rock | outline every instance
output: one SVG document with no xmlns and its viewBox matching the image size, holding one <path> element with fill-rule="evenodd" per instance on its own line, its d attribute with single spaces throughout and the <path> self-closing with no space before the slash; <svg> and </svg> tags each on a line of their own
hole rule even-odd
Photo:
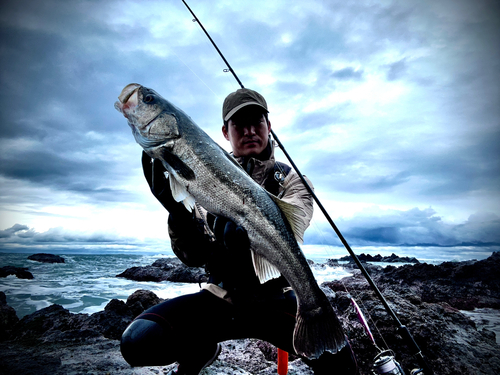
<svg viewBox="0 0 500 375">
<path fill-rule="evenodd" d="M 377 262 L 394 263 L 398 262 L 403 263 L 417 263 L 415 264 L 421 263 L 414 257 L 400 257 L 393 253 L 389 256 L 384 257 L 379 254 L 374 256 L 367 254 L 361 253 L 363 254 L 357 255 L 358 259 L 362 262 Z M 339 259 L 339 261 L 346 261 L 354 263 L 354 261 L 352 257 L 348 255 Z"/>
<path fill-rule="evenodd" d="M 118 340 L 120 339 L 123 332 L 131 322 L 135 316 L 131 309 L 122 301 L 113 298 L 106 306 L 104 311 L 98 312 L 93 314 L 86 319 L 80 327 L 80 329 L 87 329 L 96 331 L 106 338 Z"/>
<path fill-rule="evenodd" d="M 137 290 L 127 298 L 126 304 L 132 311 L 135 317 L 141 314 L 143 311 L 164 301 L 163 299 L 159 298 L 156 294 L 151 291 L 147 290 Z"/>
<path fill-rule="evenodd" d="M 22 318 L 13 328 L 10 338 L 14 340 L 30 344 L 42 340 L 43 342 L 44 335 L 48 332 L 60 331 L 67 330 L 70 326 L 69 322 L 70 316 L 70 312 L 59 305 L 55 304 L 35 312 Z"/>
<path fill-rule="evenodd" d="M 72 342 L 85 340 L 89 338 L 102 336 L 112 339 L 119 339 L 122 333 L 134 317 L 132 312 L 128 306 L 122 301 L 116 300 L 111 300 L 103 311 L 98 312 L 91 315 L 85 314 L 73 314 L 59 305 L 53 305 L 26 316 L 17 323 L 14 327 L 9 338 L 17 342 L 30 345 L 37 343 Z"/>
<path fill-rule="evenodd" d="M 325 264 L 330 267 L 338 267 L 339 265 L 338 260 L 336 259 L 328 259 L 326 263 Z"/>
<path fill-rule="evenodd" d="M 393 285 L 400 285 L 408 288 L 424 302 L 433 303 L 445 302 L 456 309 L 465 310 L 470 310 L 487 307 L 500 309 L 500 278 L 498 274 L 500 267 L 500 252 L 495 252 L 487 259 L 480 261 L 454 262 L 445 262 L 439 265 L 421 264 L 400 266 L 399 268 L 387 266 L 379 277 L 380 281 Z"/>
<path fill-rule="evenodd" d="M 119 342 L 101 337 L 94 337 L 77 344 L 73 344 L 66 341 L 60 344 L 50 344 L 31 346 L 11 341 L 0 344 L 0 374 L 38 375 L 45 374 L 58 375 L 95 374 L 115 374 L 126 375 L 159 374 L 154 372 L 130 367 L 121 356 L 119 348 Z M 156 370 L 154 367 L 149 369 Z"/>
<path fill-rule="evenodd" d="M 370 263 L 365 263 L 367 262 L 361 261 L 362 264 L 365 269 L 370 275 L 375 274 L 376 274 L 382 271 L 383 269 L 381 266 Z M 342 266 L 346 269 L 352 270 L 355 272 L 360 272 L 359 267 L 353 262 L 349 263 Z M 385 268 L 390 267 L 394 267 L 392 266 L 388 266 Z"/>
<path fill-rule="evenodd" d="M 19 319 L 15 310 L 11 306 L 7 305 L 6 296 L 4 292 L 0 291 L 0 341 L 7 339 L 13 326 L 19 321 Z"/>
<path fill-rule="evenodd" d="M 170 258 L 163 258 L 156 260 L 151 266 L 131 267 L 115 277 L 122 277 L 130 280 L 139 281 L 152 281 L 159 282 L 164 281 L 190 283 L 198 283 L 207 281 L 207 277 L 204 269 L 200 267 L 189 267 L 180 262 L 178 259 Z"/>
<path fill-rule="evenodd" d="M 168 273 L 157 267 L 149 266 L 138 266 L 132 267 L 127 269 L 123 272 L 115 276 L 118 277 L 122 277 L 130 280 L 139 281 L 151 281 L 158 282 L 167 280 Z"/>
<path fill-rule="evenodd" d="M 500 359 L 497 354 L 500 349 L 491 331 L 477 329 L 476 324 L 458 309 L 465 305 L 470 306 L 489 304 L 495 306 L 500 296 L 498 286 L 499 278 L 492 277 L 499 268 L 497 253 L 484 261 L 476 262 L 444 263 L 439 266 L 420 264 L 372 269 L 370 272 L 376 284 L 402 323 L 406 325 L 436 374 L 500 374 Z M 363 374 L 367 374 L 373 358 L 377 353 L 358 320 L 355 312 L 350 305 L 350 296 L 345 290 L 352 291 L 361 309 L 365 313 L 378 344 L 385 342 L 393 350 L 398 354 L 397 360 L 407 369 L 417 368 L 418 364 L 410 355 L 409 347 L 396 332 L 398 328 L 358 270 L 353 277 L 323 284 L 336 292 L 335 298 L 331 299 L 348 334 Z"/>
<path fill-rule="evenodd" d="M 321 269 L 325 269 L 327 267 L 338 267 L 340 266 L 337 259 L 329 259 L 324 263 L 316 263 L 311 260 L 310 262 L 308 259 L 308 262 L 311 268 Z"/>
<path fill-rule="evenodd" d="M 31 260 L 46 263 L 65 263 L 65 259 L 62 257 L 57 255 L 42 253 L 37 253 L 39 254 L 35 254 L 28 256 L 28 259 Z"/>
<path fill-rule="evenodd" d="M 498 298 L 498 277 L 494 277 L 498 264 L 498 253 L 484 261 L 455 263 L 433 266 L 422 264 L 383 268 L 375 266 L 369 270 L 375 282 L 403 324 L 407 326 L 435 373 L 445 375 L 466 374 L 491 375 L 500 373 L 500 346 L 496 343 L 494 331 L 478 328 L 475 323 L 453 305 L 457 293 L 465 293 L 465 299 L 494 300 Z M 126 302 L 112 300 L 103 311 L 93 314 L 73 314 L 57 305 L 53 305 L 25 317 L 15 325 L 8 339 L 0 344 L 0 368 L 7 373 L 32 374 L 50 373 L 55 375 L 84 373 L 155 374 L 168 373 L 176 365 L 132 368 L 120 356 L 118 339 L 128 323 L 137 313 L 161 301 L 153 292 L 140 290 L 130 295 Z M 353 276 L 338 281 L 323 283 L 321 287 L 331 290 L 327 295 L 337 312 L 357 356 L 361 375 L 370 375 L 374 356 L 378 353 L 367 335 L 350 303 L 351 293 L 367 317 L 378 346 L 391 348 L 407 373 L 418 366 L 408 346 L 396 332 L 397 328 L 358 270 Z M 276 350 L 272 345 L 258 340 L 245 339 L 224 341 L 221 355 L 202 375 L 229 374 L 251 374 L 268 375 L 276 373 Z M 302 360 L 290 357 L 289 375 L 312 375 L 312 371 Z M 438 295 L 436 301 L 430 301 L 433 288 L 435 293 L 441 288 L 446 290 Z M 161 266 L 168 269 L 170 261 Z M 0 293 L 0 305 L 4 303 Z"/>
<path fill-rule="evenodd" d="M 6 277 L 10 275 L 14 275 L 18 278 L 23 279 L 32 279 L 34 278 L 32 274 L 28 271 L 27 272 L 28 268 L 22 267 L 9 266 L 5 266 L 0 268 L 0 277 Z"/>
</svg>

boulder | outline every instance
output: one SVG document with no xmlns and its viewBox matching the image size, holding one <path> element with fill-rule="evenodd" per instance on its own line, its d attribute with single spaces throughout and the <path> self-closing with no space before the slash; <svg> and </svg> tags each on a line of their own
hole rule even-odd
<svg viewBox="0 0 500 375">
<path fill-rule="evenodd" d="M 137 281 L 152 281 L 159 282 L 164 281 L 188 283 L 197 283 L 206 282 L 207 278 L 205 270 L 200 267 L 189 267 L 182 263 L 178 259 L 170 258 L 162 258 L 155 261 L 152 265 L 148 266 L 132 267 L 127 269 L 123 272 L 115 276 Z"/>
<path fill-rule="evenodd" d="M 389 256 L 383 256 L 379 254 L 374 256 L 367 254 L 361 253 L 363 254 L 357 255 L 358 259 L 362 262 L 374 262 L 397 263 L 414 263 L 416 264 L 421 263 L 414 257 L 400 257 L 393 253 Z M 342 257 L 338 261 L 346 261 L 354 263 L 353 259 L 350 255 Z"/>
<path fill-rule="evenodd" d="M 35 277 L 27 270 L 29 269 L 25 267 L 5 266 L 0 268 L 0 277 L 6 277 L 10 275 L 14 275 L 18 278 L 23 279 L 32 279 Z"/>
<path fill-rule="evenodd" d="M 4 292 L 0 291 L 0 341 L 7 339 L 13 326 L 19 321 L 18 317 L 15 310 L 7 304 L 6 296 Z"/>
<path fill-rule="evenodd" d="M 164 300 L 158 297 L 154 292 L 147 290 L 141 290 L 136 291 L 127 298 L 126 304 L 132 311 L 135 317 L 142 313 L 144 311 L 151 307 L 156 305 L 164 301 Z"/>
<path fill-rule="evenodd" d="M 37 253 L 39 254 L 35 254 L 28 256 L 28 259 L 31 260 L 46 263 L 65 263 L 65 259 L 62 257 L 57 255 L 42 253 Z"/>
</svg>

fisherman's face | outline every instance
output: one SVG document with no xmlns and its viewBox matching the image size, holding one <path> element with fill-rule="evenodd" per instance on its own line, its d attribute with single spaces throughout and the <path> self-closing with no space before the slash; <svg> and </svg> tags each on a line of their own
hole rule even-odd
<svg viewBox="0 0 500 375">
<path fill-rule="evenodd" d="M 249 106 L 243 108 L 236 113 L 229 119 L 227 130 L 224 125 L 222 129 L 225 138 L 230 142 L 235 157 L 250 156 L 256 156 L 263 152 L 267 146 L 272 123 L 268 122 L 261 109 L 256 106 Z"/>
</svg>

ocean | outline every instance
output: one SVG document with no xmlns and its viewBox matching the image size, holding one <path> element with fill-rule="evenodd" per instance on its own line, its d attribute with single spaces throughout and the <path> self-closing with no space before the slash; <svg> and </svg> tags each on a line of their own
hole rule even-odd
<svg viewBox="0 0 500 375">
<path fill-rule="evenodd" d="M 42 263 L 26 259 L 31 253 L 0 253 L 0 267 L 9 265 L 19 267 L 27 267 L 34 277 L 32 280 L 20 279 L 13 275 L 0 279 L 0 290 L 6 294 L 8 304 L 15 309 L 19 319 L 47 306 L 58 304 L 72 312 L 92 314 L 103 309 L 111 299 L 126 300 L 133 292 L 139 289 L 151 290 L 162 299 L 170 298 L 199 290 L 199 284 L 163 282 L 139 282 L 115 277 L 129 267 L 151 265 L 156 259 L 164 257 L 174 257 L 173 254 L 124 253 L 112 254 L 57 254 L 64 257 L 66 263 Z M 498 343 L 500 338 L 500 311 L 491 309 L 483 309 L 466 313 L 477 322 L 479 328 L 486 327 L 496 332 Z M 330 258 L 337 258 L 346 255 L 345 249 L 306 245 L 302 247 L 307 258 L 317 263 L 323 263 Z M 349 271 L 341 267 L 326 267 L 321 269 L 313 267 L 313 272 L 318 282 L 337 280 L 350 275 Z M 466 260 L 467 255 L 457 256 L 458 252 L 431 258 L 437 252 L 428 251 L 425 258 L 417 256 L 419 260 L 429 263 L 438 264 L 444 261 Z M 374 250 L 365 247 L 362 251 L 355 251 L 359 254 L 363 253 L 389 255 L 393 252 L 400 256 L 415 256 L 414 252 L 391 248 Z M 475 253 L 475 259 L 485 259 L 491 252 L 482 254 Z M 376 263 L 383 266 L 388 264 Z"/>
<path fill-rule="evenodd" d="M 57 254 L 65 258 L 65 263 L 43 263 L 26 259 L 31 253 L 0 253 L 0 266 L 6 266 L 27 267 L 35 278 L 30 280 L 20 279 L 13 275 L 0 279 L 0 290 L 7 295 L 7 303 L 15 309 L 19 318 L 53 304 L 58 304 L 74 313 L 92 313 L 103 310 L 107 303 L 112 299 L 119 299 L 125 301 L 130 294 L 139 289 L 151 290 L 162 299 L 170 298 L 199 290 L 199 284 L 163 282 L 139 282 L 115 277 L 129 267 L 151 265 L 156 259 L 164 257 L 175 257 L 171 254 Z M 345 269 L 328 267 L 314 273 L 319 283 L 351 275 Z"/>
</svg>

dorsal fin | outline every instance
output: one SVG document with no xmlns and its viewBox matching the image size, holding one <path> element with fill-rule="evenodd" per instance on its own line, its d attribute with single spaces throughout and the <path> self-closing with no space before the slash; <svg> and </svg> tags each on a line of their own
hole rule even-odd
<svg viewBox="0 0 500 375">
<path fill-rule="evenodd" d="M 283 213 L 289 223 L 297 241 L 301 244 L 303 243 L 303 235 L 307 227 L 307 223 L 303 219 L 305 216 L 304 212 L 298 207 L 290 203 L 286 202 L 275 196 L 269 193 L 269 195 L 277 205 Z"/>
</svg>

